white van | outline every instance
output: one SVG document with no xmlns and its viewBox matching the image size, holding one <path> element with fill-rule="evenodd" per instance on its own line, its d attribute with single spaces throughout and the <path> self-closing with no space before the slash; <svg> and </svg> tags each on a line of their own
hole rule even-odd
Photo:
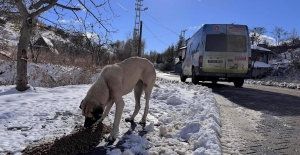
<svg viewBox="0 0 300 155">
<path fill-rule="evenodd" d="M 247 25 L 227 24 L 204 24 L 192 37 L 187 40 L 187 46 L 182 48 L 183 52 L 179 59 L 183 61 L 180 76 L 181 81 L 185 82 L 187 78 L 192 77 L 192 83 L 196 84 L 200 81 L 212 81 L 212 83 L 216 83 L 221 80 L 223 81 L 234 82 L 235 87 L 240 87 L 244 84 L 244 79 L 250 77 L 251 59 L 251 46 L 248 28 Z"/>
</svg>

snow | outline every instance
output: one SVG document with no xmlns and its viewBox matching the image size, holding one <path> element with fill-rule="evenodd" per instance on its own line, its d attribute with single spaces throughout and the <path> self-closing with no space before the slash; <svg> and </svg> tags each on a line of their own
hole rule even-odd
<svg viewBox="0 0 300 155">
<path fill-rule="evenodd" d="M 1 33 L 0 43 L 2 43 L 9 46 L 17 46 L 17 45 L 19 41 L 20 34 L 19 33 L 19 29 L 18 29 L 16 24 L 12 24 L 11 22 L 7 22 L 4 26 L 0 26 L 0 35 Z M 46 38 L 47 43 L 49 44 L 49 43 L 53 45 L 51 42 L 51 40 L 56 42 L 65 43 L 70 42 L 68 38 L 63 38 L 52 30 L 41 29 L 41 30 L 35 33 L 35 36 L 33 36 L 35 42 L 39 37 L 43 37 Z M 33 9 L 31 12 L 34 11 Z"/>
<path fill-rule="evenodd" d="M 221 147 L 220 140 L 221 132 L 220 128 L 221 124 L 217 103 L 211 89 L 203 86 L 183 83 L 178 83 L 178 76 L 174 76 L 158 72 L 156 83 L 162 88 L 154 88 L 150 102 L 149 112 L 145 129 L 138 125 L 128 134 L 127 130 L 131 130 L 131 128 L 126 126 L 120 126 L 118 138 L 126 141 L 122 146 L 126 148 L 123 152 L 116 148 L 111 150 L 107 147 L 107 154 L 111 155 L 120 154 L 197 154 L 221 154 Z M 84 119 L 79 108 L 79 104 L 84 97 L 91 85 L 92 84 L 80 85 L 74 85 L 60 86 L 52 88 L 41 87 L 42 82 L 41 77 L 35 79 L 39 82 L 30 81 L 29 84 L 36 85 L 23 93 L 16 90 L 14 85 L 0 86 L 0 154 L 10 152 L 14 154 L 21 154 L 21 151 L 28 145 L 32 143 L 40 143 L 53 140 L 58 137 L 70 134 L 76 125 L 83 125 Z M 74 72 L 74 68 L 61 67 L 52 65 L 30 64 L 29 62 L 28 67 L 29 73 L 35 73 L 34 70 L 38 69 L 43 73 L 49 73 L 55 80 L 65 72 L 72 76 L 76 76 L 81 72 Z M 125 104 L 122 116 L 122 124 L 126 116 L 131 115 L 134 109 L 135 102 L 133 92 L 131 92 L 123 97 Z M 115 107 L 112 107 L 109 116 L 103 121 L 112 124 L 114 116 Z M 13 74 L 3 73 L 0 78 L 13 79 Z M 140 112 L 136 118 L 138 122 L 142 115 L 144 103 L 144 98 L 142 97 L 142 107 Z M 92 81 L 100 75 L 93 75 Z M 143 136 L 138 135 L 141 132 L 146 132 Z M 8 64 L 2 62 L 2 65 L 9 66 Z M 39 76 L 43 74 L 36 74 Z"/>
<path fill-rule="evenodd" d="M 254 45 L 251 45 L 251 49 L 254 50 L 264 51 L 271 52 L 271 50 L 258 46 Z"/>
<path fill-rule="evenodd" d="M 30 62 L 28 62 L 27 73 L 28 81 L 31 86 L 35 87 L 42 86 L 42 87 L 47 86 L 54 86 L 65 85 L 64 81 L 75 84 L 82 75 L 83 69 L 75 67 L 70 66 L 68 67 L 56 65 L 48 64 L 43 64 L 43 65 Z M 15 78 L 16 74 L 16 68 L 17 66 L 16 62 L 10 61 L 1 61 L 0 59 L 0 72 L 4 72 L 0 77 L 0 84 L 10 85 L 14 83 Z M 94 75 L 97 76 L 90 80 L 91 81 L 95 79 L 95 78 L 100 75 Z"/>
<path fill-rule="evenodd" d="M 0 26 L 0 35 L 1 33 L 0 43 L 4 43 L 6 45 L 12 46 L 16 46 L 18 42 L 18 40 L 20 36 L 19 32 L 18 34 L 17 32 L 16 25 L 17 24 L 7 23 L 3 26 L 5 27 Z"/>
<path fill-rule="evenodd" d="M 252 63 L 253 67 L 258 68 L 268 68 L 272 66 L 268 64 L 263 62 L 257 61 L 253 62 Z M 253 64 L 254 62 L 254 66 Z"/>
</svg>

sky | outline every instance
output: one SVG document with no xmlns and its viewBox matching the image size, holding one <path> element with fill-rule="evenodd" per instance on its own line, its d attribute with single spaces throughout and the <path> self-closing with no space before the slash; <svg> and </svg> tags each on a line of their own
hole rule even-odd
<svg viewBox="0 0 300 155">
<path fill-rule="evenodd" d="M 141 12 L 141 19 L 143 22 L 142 35 L 142 39 L 146 41 L 145 53 L 146 53 L 152 50 L 160 53 L 165 51 L 171 44 L 175 45 L 178 41 L 182 30 L 186 30 L 185 37 L 186 39 L 190 37 L 204 24 L 233 24 L 231 23 L 248 25 L 249 29 L 256 27 L 265 27 L 267 31 L 265 35 L 274 41 L 274 35 L 270 32 L 276 27 L 274 26 L 280 27 L 289 32 L 294 28 L 298 31 L 300 31 L 300 21 L 298 20 L 300 4 L 299 0 L 228 0 L 147 0 L 143 0 L 141 10 L 148 8 L 147 10 Z M 135 11 L 135 6 L 136 0 L 109 0 L 114 16 L 107 4 L 105 9 L 96 10 L 91 7 L 88 8 L 95 13 L 100 12 L 103 19 L 110 19 L 103 25 L 110 30 L 117 30 L 117 33 L 111 33 L 110 39 L 113 41 L 120 40 L 127 40 L 133 33 L 136 12 Z M 61 22 L 68 22 L 75 26 L 77 21 L 71 20 L 75 17 L 68 11 L 66 12 L 60 12 L 63 16 L 59 19 L 52 13 L 47 12 L 42 15 L 54 23 Z M 91 18 L 87 20 L 88 24 L 96 22 Z M 99 29 L 95 28 L 98 33 L 103 32 L 103 27 Z M 80 14 L 83 15 L 88 11 L 84 8 Z M 80 6 L 77 1 L 73 1 L 74 5 Z M 47 24 L 54 24 L 43 19 Z M 65 1 L 58 1 L 62 3 Z M 99 3 L 102 1 L 96 1 Z M 110 23 L 112 27 L 109 26 Z"/>
<path fill-rule="evenodd" d="M 295 29 L 300 32 L 300 21 L 298 20 L 300 4 L 299 0 L 225 0 L 143 0 L 141 9 L 148 8 L 147 10 L 141 12 L 141 19 L 143 23 L 142 39 L 146 42 L 145 52 L 155 51 L 160 53 L 164 51 L 171 45 L 175 45 L 178 41 L 182 30 L 186 30 L 185 37 L 186 39 L 190 37 L 204 24 L 246 24 L 250 29 L 256 27 L 265 27 L 267 31 L 266 36 L 274 39 L 274 35 L 270 32 L 276 27 L 280 27 L 289 32 Z M 116 33 L 112 33 L 109 39 L 113 42 L 119 40 L 126 40 L 132 37 L 134 26 L 136 12 L 135 7 L 136 0 L 108 0 L 113 14 L 107 4 L 98 10 L 94 9 L 91 4 L 87 5 L 89 10 L 96 14 L 100 13 L 102 19 L 112 19 L 102 23 L 108 30 L 117 30 Z M 49 10 L 42 14 L 42 18 L 38 18 L 48 24 L 67 23 L 72 26 L 76 26 L 78 21 L 74 20 L 76 18 L 71 11 L 65 11 L 57 8 L 56 12 Z M 78 1 L 72 1 L 73 5 L 83 8 L 78 14 L 84 20 L 87 9 L 82 7 Z M 89 18 L 86 21 L 88 27 L 96 22 L 95 18 Z M 93 27 L 97 32 L 103 36 L 104 28 Z M 69 1 L 60 0 L 59 3 L 64 4 Z M 97 5 L 105 0 L 97 1 Z M 57 17 L 57 13 L 59 13 L 60 18 Z M 83 2 L 91 3 L 88 0 Z M 91 31 L 86 33 L 93 33 Z"/>
<path fill-rule="evenodd" d="M 119 130 L 118 141 L 124 140 L 123 146 L 125 147 L 126 154 L 146 154 L 150 152 L 156 153 L 164 151 L 168 154 L 178 154 L 182 153 L 193 154 L 221 154 L 221 145 L 219 140 L 221 133 L 220 127 L 221 125 L 217 104 L 211 89 L 203 86 L 171 82 L 180 78 L 177 76 L 173 76 L 158 72 L 156 83 L 162 88 L 154 88 L 151 96 L 149 112 L 147 119 L 147 123 L 144 129 L 139 125 L 132 130 L 129 123 L 125 123 L 124 119 L 130 115 L 134 110 L 135 101 L 133 92 L 123 96 L 125 103 Z M 70 134 L 76 125 L 85 123 L 79 107 L 80 102 L 84 97 L 92 84 L 80 85 L 72 85 L 49 88 L 39 86 L 43 78 L 39 78 L 35 84 L 29 80 L 29 84 L 36 85 L 25 92 L 20 92 L 16 90 L 14 85 L 4 85 L 0 86 L 0 154 L 10 151 L 14 154 L 19 154 L 30 143 L 37 141 L 41 143 L 53 140 L 66 134 Z M 57 71 L 57 66 L 36 64 L 28 63 L 29 70 L 38 70 L 52 76 L 54 80 L 59 79 L 60 74 L 52 74 Z M 119 155 L 122 153 L 120 149 L 108 146 L 105 143 L 104 147 L 108 155 Z M 108 125 L 112 125 L 114 117 L 115 107 L 113 106 L 108 117 L 103 121 Z M 134 121 L 138 121 L 141 119 L 145 101 L 142 96 L 141 106 L 141 110 Z M 3 73 L 0 78 L 1 82 L 11 78 L 15 74 Z M 1 61 L 0 66 L 7 69 L 10 66 L 16 66 L 10 62 L 5 62 Z M 146 131 L 147 135 L 139 136 L 139 131 Z M 76 76 L 77 72 L 71 72 L 70 76 Z M 132 131 L 131 133 L 124 135 L 127 131 Z"/>
<path fill-rule="evenodd" d="M 231 23 L 248 25 L 249 28 L 258 27 L 265 27 L 267 31 L 266 36 L 273 37 L 271 31 L 277 26 L 282 28 L 289 32 L 294 28 L 298 31 L 300 31 L 300 21 L 298 20 L 300 12 L 300 1 L 296 0 L 250 0 L 252 1 L 244 0 L 162 0 L 158 1 L 150 0 L 143 0 L 143 4 L 142 8 L 148 7 L 148 10 L 141 12 L 141 19 L 143 22 L 142 37 L 146 42 L 146 47 L 145 52 L 152 50 L 159 52 L 163 52 L 169 45 L 176 44 L 179 39 L 179 36 L 182 30 L 187 29 L 185 36 L 185 38 L 191 37 L 202 24 L 219 24 L 231 24 Z M 114 40 L 125 40 L 129 33 L 132 33 L 134 25 L 135 13 L 135 0 L 111 0 L 111 4 L 114 11 L 119 17 L 114 19 L 112 25 L 120 31 L 112 36 Z"/>
</svg>

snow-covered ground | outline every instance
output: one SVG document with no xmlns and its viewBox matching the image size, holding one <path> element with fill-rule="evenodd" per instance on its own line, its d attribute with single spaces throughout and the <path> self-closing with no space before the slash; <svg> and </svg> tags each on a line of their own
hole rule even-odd
<svg viewBox="0 0 300 155">
<path fill-rule="evenodd" d="M 248 79 L 244 81 L 246 82 L 244 83 L 251 84 L 259 85 L 270 86 L 279 87 L 292 89 L 296 89 L 300 90 L 300 86 L 299 82 L 297 83 L 280 82 L 278 82 L 270 80 L 258 80 Z"/>
<path fill-rule="evenodd" d="M 17 24 L 12 24 L 11 22 L 7 22 L 5 25 L 1 26 L 0 27 L 0 35 L 1 33 L 0 43 L 4 43 L 6 45 L 11 46 L 15 46 L 18 44 L 20 35 L 19 33 L 19 29 L 17 26 Z M 61 43 L 70 42 L 68 38 L 66 39 L 62 38 L 61 36 L 54 32 L 55 31 L 44 29 L 40 29 L 42 30 L 37 31 L 33 37 L 35 40 L 39 38 L 40 37 L 46 37 L 47 39 L 54 40 L 57 42 L 63 42 Z M 4 17 L 0 17 L 1 18 L 5 20 L 5 18 Z"/>
<path fill-rule="evenodd" d="M 18 42 L 18 38 L 20 37 L 19 33 L 16 32 L 19 30 L 15 29 L 16 23 L 15 25 L 11 23 L 7 22 L 9 23 L 4 24 L 6 25 L 0 26 L 0 30 L 1 36 L 0 43 L 4 43 L 5 45 L 12 46 L 16 46 Z M 0 17 L 1 19 L 5 19 L 2 17 Z"/>
<path fill-rule="evenodd" d="M 126 142 L 122 145 L 127 149 L 122 153 L 127 154 L 144 154 L 151 153 L 155 154 L 159 153 L 172 154 L 221 154 L 220 134 L 220 122 L 219 113 L 213 93 L 209 88 L 198 85 L 194 85 L 176 82 L 177 77 L 158 72 L 158 77 L 156 83 L 162 88 L 154 88 L 151 99 L 148 117 L 148 122 L 145 128 L 147 132 L 143 137 L 139 136 L 138 132 L 144 129 L 138 125 L 130 135 L 123 135 L 124 131 L 130 128 L 120 128 L 119 138 L 123 138 Z M 18 155 L 29 144 L 33 142 L 52 140 L 70 133 L 77 124 L 83 125 L 84 119 L 79 108 L 80 101 L 81 101 L 92 84 L 82 85 L 72 85 L 49 88 L 37 86 L 42 83 L 32 81 L 36 86 L 24 92 L 18 92 L 14 87 L 14 85 L 0 86 L 0 154 L 11 152 Z M 133 112 L 135 103 L 133 92 L 123 97 L 126 104 L 122 116 L 122 120 Z M 56 67 L 49 67 L 42 65 L 29 65 L 29 71 L 35 68 L 43 69 L 47 69 L 46 73 L 56 73 Z M 114 116 L 114 110 L 114 106 L 105 121 L 112 123 Z M 115 149 L 110 151 L 108 149 L 107 154 L 122 154 L 121 150 Z M 12 78 L 9 74 L 3 73 L 0 77 Z M 136 122 L 142 116 L 139 113 Z M 54 77 L 61 74 L 50 74 Z M 62 67 L 61 69 L 68 70 L 67 68 Z M 142 98 L 142 110 L 144 101 Z M 77 72 L 67 72 L 76 74 Z M 96 79 L 92 77 L 92 82 Z"/>
<path fill-rule="evenodd" d="M 28 62 L 27 72 L 29 84 L 34 87 L 51 87 L 78 83 L 80 79 L 82 84 L 84 80 L 86 83 L 90 83 L 94 80 L 100 75 L 98 74 L 94 75 L 94 77 L 91 73 L 83 72 L 85 71 L 81 68 L 70 66 L 63 66 L 48 64 L 43 64 L 43 65 L 30 62 Z M 17 64 L 15 61 L 4 61 L 0 60 L 0 73 L 3 72 L 0 76 L 0 84 L 5 85 L 10 85 L 14 84 L 15 78 L 17 74 L 16 70 Z"/>
</svg>

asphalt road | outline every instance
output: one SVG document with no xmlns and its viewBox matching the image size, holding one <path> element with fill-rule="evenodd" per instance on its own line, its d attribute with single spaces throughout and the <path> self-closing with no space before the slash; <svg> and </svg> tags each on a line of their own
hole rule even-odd
<svg viewBox="0 0 300 155">
<path fill-rule="evenodd" d="M 300 154 L 300 90 L 295 90 L 283 88 L 245 84 L 242 88 L 236 88 L 230 83 L 222 82 L 216 85 L 213 85 L 209 83 L 203 83 L 203 85 L 211 88 L 216 97 L 219 107 L 222 124 L 222 137 L 221 139 L 223 154 L 258 154 L 275 155 L 280 154 L 295 155 Z"/>
</svg>

